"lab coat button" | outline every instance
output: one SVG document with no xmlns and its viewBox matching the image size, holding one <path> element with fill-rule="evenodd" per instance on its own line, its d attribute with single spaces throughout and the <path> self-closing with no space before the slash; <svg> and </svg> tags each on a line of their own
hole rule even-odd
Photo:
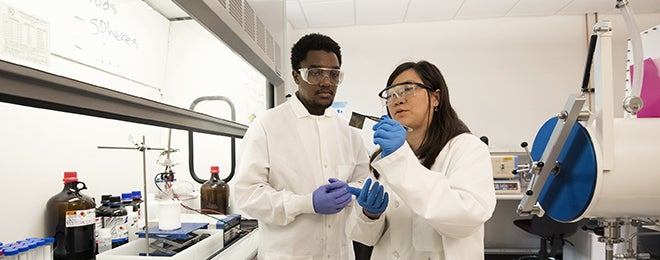
<svg viewBox="0 0 660 260">
<path fill-rule="evenodd" d="M 331 227 L 331 225 L 328 225 L 329 230 Z"/>
<path fill-rule="evenodd" d="M 399 201 L 395 201 L 394 206 L 396 208 L 398 208 L 400 204 Z"/>
<path fill-rule="evenodd" d="M 397 251 L 396 250 L 393 254 L 394 258 L 399 258 L 399 255 Z"/>
</svg>

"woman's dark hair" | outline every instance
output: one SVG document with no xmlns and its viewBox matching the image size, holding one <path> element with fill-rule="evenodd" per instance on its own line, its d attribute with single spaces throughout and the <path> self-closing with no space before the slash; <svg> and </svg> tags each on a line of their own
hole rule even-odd
<svg viewBox="0 0 660 260">
<path fill-rule="evenodd" d="M 461 120 L 455 110 L 451 105 L 448 88 L 443 76 L 438 68 L 434 65 L 424 60 L 418 62 L 407 62 L 399 65 L 391 74 L 387 81 L 387 86 L 391 86 L 395 78 L 405 71 L 412 69 L 419 75 L 425 85 L 433 90 L 427 90 L 427 96 L 430 105 L 431 92 L 432 93 L 439 89 L 439 104 L 436 111 L 432 108 L 428 109 L 428 113 L 433 113 L 431 120 L 421 144 L 415 153 L 417 157 L 425 167 L 430 169 L 443 147 L 454 137 L 463 133 L 471 133 L 466 124 Z M 371 162 L 381 151 L 380 149 L 371 156 Z M 379 174 L 374 170 L 374 175 L 378 178 Z"/>
<path fill-rule="evenodd" d="M 296 70 L 300 69 L 300 64 L 304 59 L 305 61 L 308 51 L 321 50 L 334 53 L 337 57 L 340 66 L 342 63 L 342 59 L 340 47 L 337 42 L 336 42 L 328 36 L 316 33 L 312 33 L 304 36 L 299 39 L 293 46 L 291 50 L 291 61 L 292 69 Z"/>
</svg>

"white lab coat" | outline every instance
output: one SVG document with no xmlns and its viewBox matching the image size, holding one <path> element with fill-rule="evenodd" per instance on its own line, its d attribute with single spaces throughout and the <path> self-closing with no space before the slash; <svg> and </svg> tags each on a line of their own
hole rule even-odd
<svg viewBox="0 0 660 260">
<path fill-rule="evenodd" d="M 328 179 L 332 177 L 348 182 L 353 186 L 361 187 L 364 180 L 368 174 L 369 161 L 366 149 L 357 129 L 349 127 L 347 121 L 339 117 L 334 110 L 328 108 L 322 116 L 310 115 L 298 98 L 293 97 L 288 101 L 266 112 L 255 120 L 249 128 L 241 145 L 242 151 L 237 168 L 234 192 L 238 206 L 245 214 L 258 219 L 260 236 L 258 255 L 259 259 L 353 259 L 352 244 L 346 232 L 346 220 L 352 210 L 352 204 L 337 214 L 329 215 L 316 214 L 313 207 L 312 192 L 320 186 L 329 183 Z"/>
<path fill-rule="evenodd" d="M 484 224 L 491 216 L 497 203 L 492 178 L 492 168 L 488 149 L 482 141 L 470 134 L 462 134 L 451 139 L 439 154 L 431 169 L 427 169 L 420 163 L 407 143 L 390 155 L 371 164 L 381 175 L 380 180 L 390 197 L 389 205 L 384 214 L 377 220 L 370 220 L 363 214 L 360 206 L 355 202 L 356 208 L 350 222 L 351 238 L 367 245 L 374 245 L 372 259 L 484 259 Z"/>
</svg>

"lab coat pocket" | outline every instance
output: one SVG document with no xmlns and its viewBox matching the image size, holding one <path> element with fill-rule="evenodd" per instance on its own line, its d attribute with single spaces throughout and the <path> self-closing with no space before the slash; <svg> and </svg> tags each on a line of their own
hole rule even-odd
<svg viewBox="0 0 660 260">
<path fill-rule="evenodd" d="M 336 178 L 337 178 L 343 181 L 346 181 L 350 182 L 355 168 L 355 164 L 351 164 L 347 165 L 337 165 L 337 174 Z"/>
<path fill-rule="evenodd" d="M 431 226 L 426 223 L 424 219 L 414 216 L 413 219 L 413 231 L 412 235 L 413 239 L 413 246 L 416 250 L 421 251 L 442 251 L 442 238 Z"/>
</svg>

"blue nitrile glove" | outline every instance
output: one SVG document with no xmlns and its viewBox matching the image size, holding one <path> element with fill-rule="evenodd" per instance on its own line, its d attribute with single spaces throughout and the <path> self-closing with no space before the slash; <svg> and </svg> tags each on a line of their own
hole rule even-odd
<svg viewBox="0 0 660 260">
<path fill-rule="evenodd" d="M 334 214 L 340 211 L 351 202 L 351 194 L 346 190 L 347 183 L 334 178 L 329 179 L 329 184 L 322 185 L 313 192 L 313 204 L 315 212 L 321 214 Z"/>
<path fill-rule="evenodd" d="M 349 192 L 357 197 L 358 204 L 363 207 L 363 209 L 369 213 L 374 214 L 380 214 L 384 212 L 388 205 L 389 200 L 389 196 L 387 192 L 384 192 L 383 186 L 377 181 L 371 186 L 372 181 L 369 177 L 365 182 L 362 189 L 356 188 L 349 186 L 346 188 Z"/>
<path fill-rule="evenodd" d="M 385 157 L 395 151 L 399 148 L 405 143 L 407 132 L 405 128 L 398 122 L 392 119 L 388 115 L 383 115 L 381 118 L 382 120 L 373 126 L 374 134 L 374 144 L 380 145 L 380 147 L 382 150 L 382 157 Z"/>
</svg>

